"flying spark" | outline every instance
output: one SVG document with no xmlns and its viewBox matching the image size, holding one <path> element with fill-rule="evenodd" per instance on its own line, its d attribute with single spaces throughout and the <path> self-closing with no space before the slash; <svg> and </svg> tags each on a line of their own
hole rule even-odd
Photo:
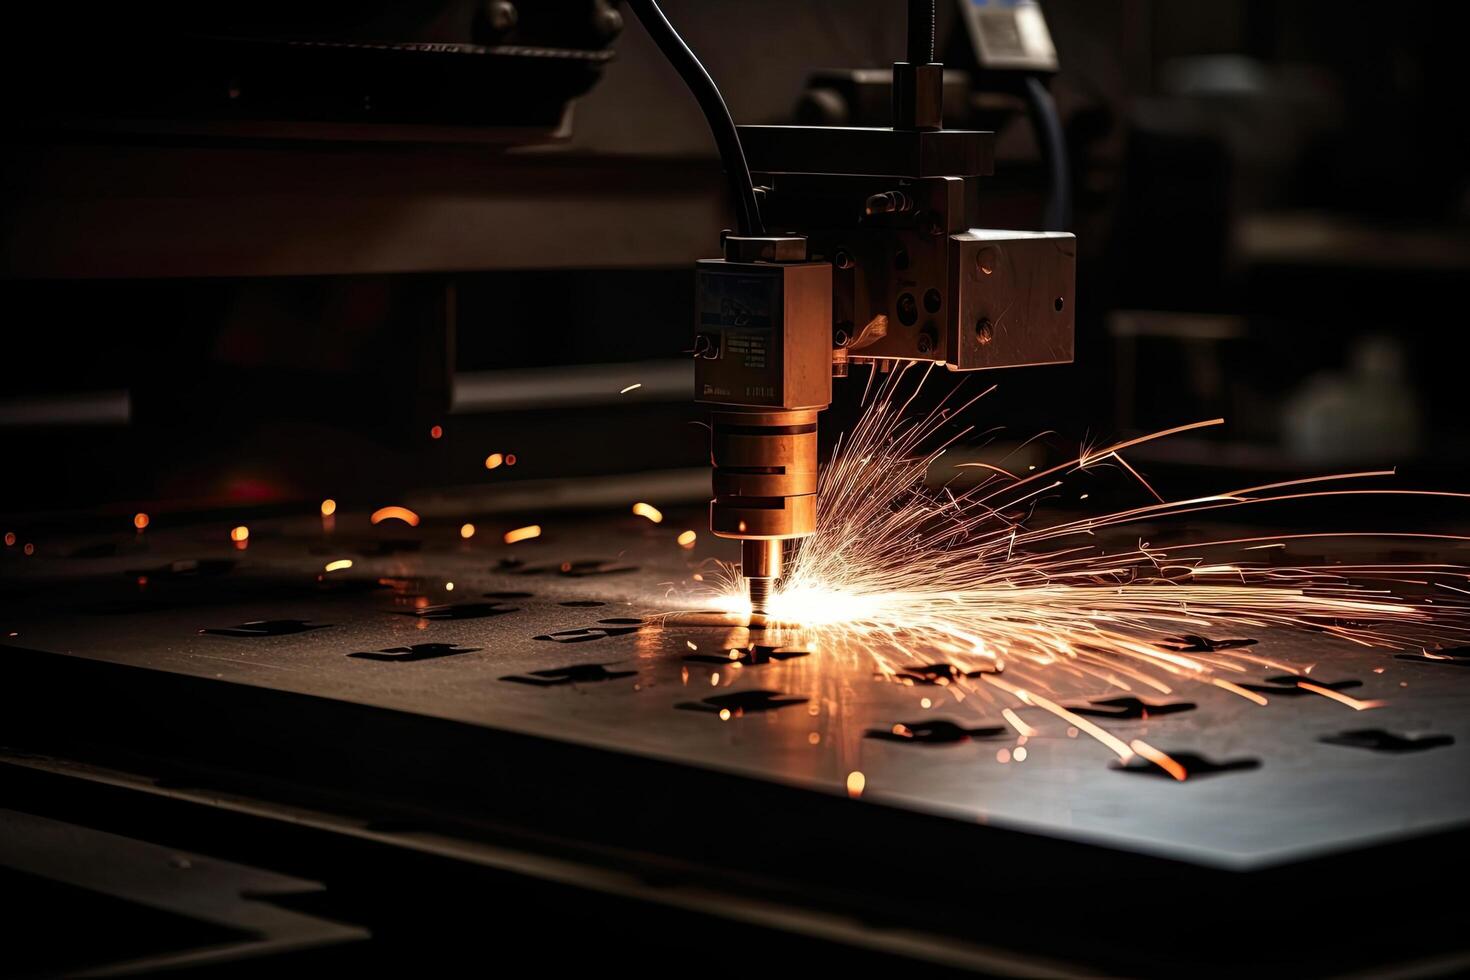
<svg viewBox="0 0 1470 980">
<path fill-rule="evenodd" d="M 1288 540 L 1339 535 L 1290 534 L 1166 545 L 1106 543 L 1098 535 L 1173 518 L 1272 503 L 1361 495 L 1416 495 L 1416 490 L 1302 488 L 1306 485 L 1392 476 L 1388 470 L 1287 481 L 1179 500 L 1167 500 L 1122 456 L 1125 450 L 1159 438 L 1222 423 L 1208 420 L 1085 450 L 1064 462 L 1015 473 L 987 465 L 949 465 L 950 478 L 933 487 L 929 475 L 945 473 L 944 450 L 973 431 L 951 423 L 992 388 L 956 405 L 952 395 L 927 415 L 909 414 L 921 387 L 899 369 L 870 389 L 863 418 L 840 441 L 819 480 L 817 531 L 798 548 L 768 606 L 770 622 L 815 636 L 827 649 L 871 658 L 879 674 L 896 678 L 910 665 L 944 658 L 957 672 L 949 690 L 1004 707 L 1005 720 L 1023 737 L 1037 731 L 1012 709 L 1039 708 L 1111 749 L 1124 763 L 1138 755 L 1178 780 L 1188 775 L 1179 763 L 1142 741 L 1126 742 L 1040 693 L 1058 691 L 1062 682 L 1128 691 L 1143 687 L 1166 695 L 1185 683 L 1208 684 L 1264 707 L 1268 698 L 1224 677 L 1263 667 L 1266 660 L 1200 640 L 1203 633 L 1281 627 L 1320 632 L 1360 646 L 1417 649 L 1425 631 L 1463 633 L 1470 619 L 1465 607 L 1415 598 L 1401 587 L 1466 579 L 1464 567 L 1435 564 L 1373 564 L 1288 567 L 1249 560 L 1252 546 L 1276 556 Z M 1108 465 L 1136 482 L 1148 499 L 1112 514 L 1047 518 L 1040 504 L 1062 495 L 1071 476 Z M 749 602 L 736 568 L 727 568 L 716 585 L 718 603 L 728 612 L 749 615 Z M 1302 687 L 1358 710 L 1380 705 L 1303 682 Z M 1462 536 L 1417 534 L 1406 536 L 1465 542 Z M 1469 495 L 1424 490 L 1421 495 L 1467 499 Z"/>
<path fill-rule="evenodd" d="M 503 537 L 504 543 L 511 544 L 539 537 L 542 532 L 542 528 L 538 525 L 531 525 L 512 530 L 505 533 Z"/>
<path fill-rule="evenodd" d="M 392 519 L 401 521 L 413 527 L 417 527 L 421 520 L 416 513 L 404 507 L 394 505 L 381 508 L 373 512 L 370 517 L 371 524 L 376 525 L 386 520 Z"/>
</svg>

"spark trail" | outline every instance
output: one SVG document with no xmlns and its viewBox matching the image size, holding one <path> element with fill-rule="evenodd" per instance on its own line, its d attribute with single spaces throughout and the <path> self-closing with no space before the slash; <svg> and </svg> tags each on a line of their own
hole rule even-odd
<svg viewBox="0 0 1470 980">
<path fill-rule="evenodd" d="M 899 369 L 865 394 L 865 411 L 855 428 L 844 436 L 820 478 L 817 532 L 803 542 L 770 604 L 771 619 L 830 647 L 867 651 L 880 674 L 897 678 L 904 666 L 944 657 L 958 672 L 951 691 L 1046 710 L 1101 741 L 1126 761 L 1138 753 L 1178 777 L 1178 765 L 1145 743 L 1128 744 L 1045 698 L 1061 680 L 1170 693 L 1178 683 L 1208 683 L 1263 706 L 1268 699 L 1234 682 L 1264 667 L 1291 671 L 1245 649 L 1215 649 L 1198 635 L 1252 628 L 1324 631 L 1352 644 L 1398 648 L 1423 644 L 1425 636 L 1462 633 L 1470 621 L 1460 593 L 1467 569 L 1448 564 L 1375 564 L 1292 567 L 1261 561 L 1293 539 L 1384 535 L 1374 532 L 1342 535 L 1296 534 L 1208 540 L 1157 548 L 1144 541 L 1111 553 L 1093 540 L 1098 533 L 1185 516 L 1286 501 L 1365 495 L 1414 495 L 1470 499 L 1468 494 L 1320 485 L 1392 476 L 1392 471 L 1355 472 L 1274 483 L 1183 500 L 1167 501 L 1125 460 L 1124 451 L 1146 442 L 1222 423 L 1207 420 L 1083 451 L 1067 462 L 1023 475 L 990 464 L 962 463 L 950 470 L 984 474 L 977 484 L 956 492 L 953 478 L 936 490 L 926 481 L 942 467 L 945 449 L 972 433 L 968 427 L 946 436 L 954 420 L 992 389 L 961 402 L 951 395 L 929 414 L 909 414 L 924 380 Z M 1105 464 L 1125 472 L 1146 490 L 1152 502 L 1103 515 L 1048 520 L 1042 507 L 1080 473 Z M 718 586 L 724 608 L 748 611 L 742 583 L 732 567 Z M 1455 535 L 1414 534 L 1396 536 L 1465 542 Z M 1433 593 L 1412 597 L 1403 586 Z"/>
</svg>

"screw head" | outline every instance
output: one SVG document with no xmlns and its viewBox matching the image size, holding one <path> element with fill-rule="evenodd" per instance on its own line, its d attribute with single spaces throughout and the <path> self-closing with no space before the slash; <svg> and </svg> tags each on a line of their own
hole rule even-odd
<svg viewBox="0 0 1470 980">
<path fill-rule="evenodd" d="M 838 249 L 834 256 L 834 265 L 839 269 L 846 270 L 854 267 L 856 263 L 850 253 L 842 249 Z"/>
<path fill-rule="evenodd" d="M 990 321 L 984 317 L 977 321 L 975 329 L 977 341 L 981 346 L 989 345 L 993 340 L 993 327 Z"/>
<path fill-rule="evenodd" d="M 922 332 L 918 335 L 917 342 L 917 349 L 920 354 L 927 354 L 933 351 L 935 345 L 935 341 L 932 335 L 927 332 Z"/>
<path fill-rule="evenodd" d="M 982 275 L 989 276 L 994 273 L 999 257 L 999 251 L 995 246 L 991 245 L 980 249 L 976 254 L 976 264 L 979 271 Z"/>
</svg>

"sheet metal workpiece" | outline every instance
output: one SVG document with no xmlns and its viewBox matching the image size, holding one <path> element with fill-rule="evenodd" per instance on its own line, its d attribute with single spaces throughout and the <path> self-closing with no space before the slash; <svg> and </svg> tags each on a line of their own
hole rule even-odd
<svg viewBox="0 0 1470 980">
<path fill-rule="evenodd" d="M 546 519 L 543 537 L 511 546 L 459 540 L 457 524 L 392 530 L 340 511 L 330 535 L 317 520 L 252 520 L 248 549 L 233 549 L 222 530 L 149 528 L 141 545 L 133 537 L 51 540 L 33 557 L 6 561 L 0 580 L 0 732 L 10 766 L 23 750 L 166 773 L 195 772 L 216 798 L 236 779 L 332 794 L 374 815 L 396 800 L 422 816 L 534 828 L 536 835 L 673 861 L 715 892 L 744 895 L 758 878 L 797 905 L 885 925 L 844 931 L 853 942 L 882 944 L 902 929 L 924 950 L 1003 946 L 1137 974 L 1195 963 L 1205 942 L 1221 976 L 1260 953 L 1253 938 L 1280 920 L 1319 936 L 1349 910 L 1410 901 L 1424 957 L 1456 941 L 1431 902 L 1413 902 L 1427 878 L 1462 873 L 1470 805 L 1470 674 L 1457 654 L 1367 650 L 1319 634 L 1250 629 L 1251 653 L 1273 663 L 1231 678 L 1270 690 L 1265 707 L 1213 686 L 1171 681 L 1172 693 L 1135 689 L 1145 705 L 1194 704 L 1154 716 L 1100 703 L 1121 692 L 1059 671 L 1047 696 L 1061 704 L 1117 713 L 1092 719 L 1115 733 L 1223 768 L 1183 781 L 1118 768 L 1111 751 L 1035 708 L 1015 708 L 1035 733 L 1022 745 L 995 702 L 935 682 L 944 653 L 914 643 L 908 680 L 875 677 L 872 645 L 659 620 L 660 613 L 699 608 L 713 558 L 734 559 L 736 544 L 702 536 L 692 551 L 675 544 L 676 529 L 700 525 L 699 513 L 668 508 L 660 526 L 631 515 Z M 1319 683 L 1355 682 L 1349 693 L 1388 705 L 1360 713 L 1318 695 L 1294 696 L 1272 676 L 1309 670 Z M 1314 946 L 1314 955 L 1358 969 L 1383 960 L 1388 929 Z M 771 913 L 785 928 L 805 929 L 806 917 Z M 324 564 L 346 556 L 354 566 L 326 574 Z M 861 797 L 849 797 L 853 773 L 863 773 Z M 1332 556 L 1363 563 L 1369 551 Z"/>
</svg>

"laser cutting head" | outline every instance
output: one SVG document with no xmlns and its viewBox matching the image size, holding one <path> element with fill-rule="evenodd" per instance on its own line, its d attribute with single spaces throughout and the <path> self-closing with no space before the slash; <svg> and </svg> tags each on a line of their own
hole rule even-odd
<svg viewBox="0 0 1470 980">
<path fill-rule="evenodd" d="M 979 179 L 992 171 L 994 133 L 942 129 L 943 66 L 933 61 L 933 4 L 912 3 L 908 61 L 894 64 L 892 128 L 741 126 L 726 168 L 750 174 L 763 185 L 758 208 L 753 183 L 743 184 L 756 223 L 788 230 L 784 235 L 747 234 L 726 236 L 724 258 L 699 263 L 695 351 L 697 400 L 713 405 L 711 531 L 742 542 L 742 573 L 750 583 L 753 621 L 764 614 L 764 598 L 782 571 L 784 543 L 814 534 L 817 517 L 817 416 L 831 402 L 831 376 L 845 374 L 850 362 L 929 361 L 957 370 L 1069 362 L 1072 358 L 1075 238 L 1064 232 L 1000 232 L 977 229 Z"/>
<path fill-rule="evenodd" d="M 732 237 L 726 239 L 726 258 L 699 263 L 696 338 L 696 398 L 717 406 L 711 420 L 714 499 L 710 507 L 710 528 L 715 535 L 743 540 L 742 572 L 751 582 L 753 608 L 758 615 L 771 582 L 781 574 L 782 542 L 810 535 L 816 528 L 817 414 L 831 402 L 832 267 L 829 263 L 808 261 L 805 238 L 787 236 L 755 239 Z"/>
</svg>

